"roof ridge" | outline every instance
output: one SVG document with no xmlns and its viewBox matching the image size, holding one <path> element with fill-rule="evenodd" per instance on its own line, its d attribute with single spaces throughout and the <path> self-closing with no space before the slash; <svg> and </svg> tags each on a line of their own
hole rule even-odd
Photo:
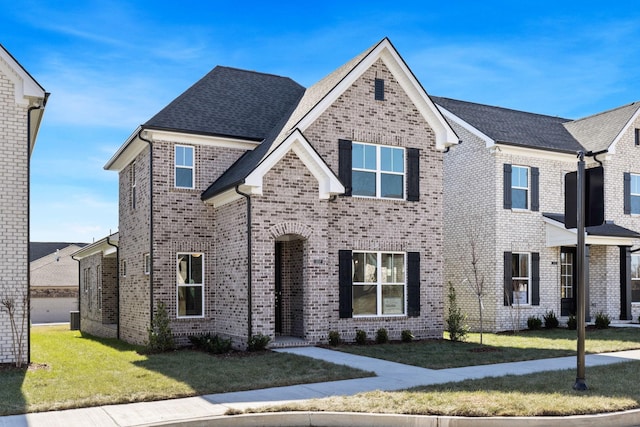
<svg viewBox="0 0 640 427">
<path fill-rule="evenodd" d="M 633 105 L 636 105 L 640 107 L 640 101 L 633 101 L 633 102 L 616 107 L 590 115 L 577 119 L 570 121 L 573 123 L 582 121 L 586 120 L 606 114 L 608 114 L 622 109 L 627 108 Z"/>
<path fill-rule="evenodd" d="M 506 111 L 510 111 L 529 115 L 549 118 L 562 120 L 567 121 L 572 121 L 574 120 L 565 117 L 557 116 L 546 114 L 536 113 L 517 109 L 513 108 L 503 107 L 489 104 L 485 104 L 477 102 L 461 100 L 453 98 L 430 95 L 433 99 L 441 99 L 470 104 L 498 109 Z"/>
</svg>

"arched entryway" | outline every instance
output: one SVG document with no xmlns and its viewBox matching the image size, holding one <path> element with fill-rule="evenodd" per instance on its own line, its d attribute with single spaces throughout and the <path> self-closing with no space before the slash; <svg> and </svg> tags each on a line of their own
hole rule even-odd
<svg viewBox="0 0 640 427">
<path fill-rule="evenodd" d="M 275 294 L 274 315 L 275 337 L 293 337 L 305 339 L 305 267 L 307 260 L 307 248 L 308 238 L 311 233 L 311 229 L 303 224 L 295 223 L 287 223 L 274 227 L 271 231 L 274 238 L 274 288 Z"/>
</svg>

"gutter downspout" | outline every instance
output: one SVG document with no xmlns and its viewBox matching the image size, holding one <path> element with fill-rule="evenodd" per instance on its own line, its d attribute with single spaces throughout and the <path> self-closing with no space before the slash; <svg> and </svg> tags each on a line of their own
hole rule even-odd
<svg viewBox="0 0 640 427">
<path fill-rule="evenodd" d="M 145 128 L 141 128 L 137 136 L 141 140 L 147 143 L 149 147 L 149 255 L 150 259 L 149 278 L 150 304 L 150 320 L 149 327 L 153 326 L 154 310 L 153 274 L 154 270 L 153 265 L 154 261 L 153 250 L 153 148 L 152 141 L 145 138 L 141 135 Z"/>
<path fill-rule="evenodd" d="M 31 308 L 30 265 L 29 261 L 30 257 L 30 195 L 31 168 L 30 166 L 31 148 L 31 111 L 38 109 L 43 109 L 46 105 L 50 93 L 45 92 L 44 97 L 39 105 L 35 105 L 28 108 L 27 113 L 27 296 L 27 312 L 26 319 L 28 323 L 27 334 L 27 364 L 30 364 L 31 360 L 31 315 Z"/>
<path fill-rule="evenodd" d="M 120 279 L 119 270 L 120 266 L 119 253 L 119 247 L 110 241 L 110 237 L 111 233 L 106 239 L 106 243 L 111 246 L 115 248 L 116 252 L 116 283 L 117 297 L 116 301 L 117 319 L 117 335 L 116 337 L 119 341 L 120 337 L 120 282 L 119 277 Z"/>
<path fill-rule="evenodd" d="M 247 339 L 247 345 L 250 341 L 252 336 L 252 247 L 251 228 L 252 222 L 251 215 L 252 211 L 251 200 L 249 194 L 244 193 L 239 190 L 239 184 L 235 188 L 236 193 L 246 198 L 247 204 L 247 264 L 248 262 L 247 271 L 247 287 L 248 309 L 248 313 L 247 318 L 248 322 Z"/>
</svg>

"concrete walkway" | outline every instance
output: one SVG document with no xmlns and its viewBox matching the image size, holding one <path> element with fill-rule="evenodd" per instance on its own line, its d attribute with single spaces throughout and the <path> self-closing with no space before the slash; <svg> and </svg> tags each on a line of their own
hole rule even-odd
<svg viewBox="0 0 640 427">
<path fill-rule="evenodd" d="M 106 427 L 163 425 L 203 426 L 310 425 L 396 425 L 429 426 L 434 425 L 463 426 L 472 421 L 474 426 L 483 425 L 481 420 L 492 421 L 488 425 L 514 425 L 515 418 L 468 419 L 455 417 L 430 417 L 339 414 L 310 414 L 312 413 L 223 416 L 229 410 L 239 410 L 294 401 L 338 395 L 347 395 L 376 390 L 397 390 L 418 386 L 513 374 L 519 375 L 537 372 L 570 369 L 576 369 L 576 357 L 568 357 L 438 370 L 427 369 L 314 347 L 302 347 L 276 350 L 350 366 L 377 373 L 375 377 L 219 394 L 163 401 L 135 403 L 0 417 L 0 427 L 82 427 L 89 426 Z M 560 425 L 640 425 L 640 411 L 631 411 L 621 414 L 612 414 L 609 418 L 595 417 L 557 417 Z M 586 356 L 586 367 L 617 363 L 640 359 L 640 350 L 627 351 Z M 553 417 L 520 418 L 520 426 L 553 425 Z"/>
</svg>

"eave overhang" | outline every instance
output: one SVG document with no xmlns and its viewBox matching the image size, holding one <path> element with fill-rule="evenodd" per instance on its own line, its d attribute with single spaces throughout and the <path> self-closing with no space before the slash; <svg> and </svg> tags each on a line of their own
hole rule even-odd
<svg viewBox="0 0 640 427">
<path fill-rule="evenodd" d="M 543 220 L 545 223 L 546 247 L 577 246 L 577 228 L 567 229 L 562 222 L 543 216 Z M 614 246 L 631 246 L 638 242 L 640 238 L 640 234 L 630 231 L 627 236 L 598 233 L 594 231 L 594 227 L 588 227 L 585 233 L 585 245 L 591 245 Z M 627 230 L 620 227 L 618 227 L 622 230 Z"/>
</svg>

